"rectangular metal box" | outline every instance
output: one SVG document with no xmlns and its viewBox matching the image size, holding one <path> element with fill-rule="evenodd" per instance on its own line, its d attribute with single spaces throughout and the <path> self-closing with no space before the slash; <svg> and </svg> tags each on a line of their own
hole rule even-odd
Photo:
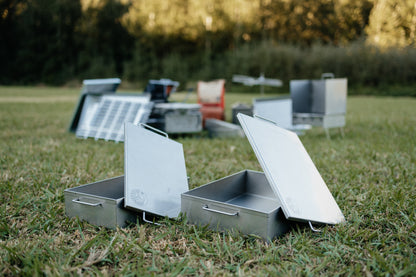
<svg viewBox="0 0 416 277">
<path fill-rule="evenodd" d="M 294 80 L 290 81 L 290 91 L 293 104 L 293 113 L 313 113 L 325 115 L 334 114 L 346 114 L 347 86 L 347 78 L 336 78 L 334 79 L 308 80 Z"/>
<path fill-rule="evenodd" d="M 193 133 L 202 131 L 202 115 L 200 111 L 200 105 L 196 104 L 178 103 L 160 103 L 155 105 L 149 120 L 148 124 L 165 132 L 169 134 L 188 133 Z"/>
<path fill-rule="evenodd" d="M 137 213 L 129 210 L 124 209 L 124 176 L 121 176 L 104 180 L 72 188 L 66 189 L 64 192 L 65 204 L 65 210 L 68 217 L 79 217 L 79 219 L 84 220 L 94 225 L 103 226 L 108 228 L 125 227 L 130 222 L 136 223 L 137 219 Z"/>
<path fill-rule="evenodd" d="M 272 239 L 284 233 L 289 230 L 291 224 L 285 217 L 280 207 L 280 202 L 274 194 L 264 174 L 264 173 L 246 170 L 235 174 L 183 193 L 181 197 L 181 209 L 187 216 L 188 221 L 193 224 L 208 225 L 213 229 L 226 230 L 237 230 L 245 234 L 251 234 L 259 236 L 265 239 Z"/>
<path fill-rule="evenodd" d="M 125 206 L 126 208 L 164 217 L 176 218 L 180 213 L 181 209 L 181 194 L 189 190 L 186 171 L 185 159 L 182 144 L 168 138 L 167 134 L 145 124 L 136 125 L 129 123 L 125 123 L 125 171 Z"/>
<path fill-rule="evenodd" d="M 343 78 L 338 79 L 332 79 L 312 80 L 312 100 L 311 113 L 318 113 L 327 115 L 330 114 L 345 114 L 346 112 L 347 83 L 347 79 Z"/>
<path fill-rule="evenodd" d="M 202 131 L 202 116 L 199 112 L 190 112 L 183 114 L 177 111 L 165 114 L 164 131 L 170 134 L 179 133 L 191 133 L 198 132 Z"/>
<path fill-rule="evenodd" d="M 66 214 L 70 217 L 77 217 L 92 224 L 110 228 L 125 227 L 129 221 L 135 223 L 139 220 L 138 215 L 146 222 L 150 222 L 144 217 L 149 213 L 155 216 L 169 217 L 173 218 L 178 216 L 180 212 L 181 193 L 189 190 L 182 144 L 169 139 L 167 134 L 144 124 L 125 123 L 125 175 L 89 184 L 67 189 L 64 192 Z"/>
<path fill-rule="evenodd" d="M 293 104 L 293 125 L 303 125 L 320 126 L 326 129 L 327 135 L 329 138 L 328 128 L 342 127 L 345 126 L 346 120 L 347 84 L 347 78 L 334 78 L 330 79 L 310 80 L 294 80 L 290 81 L 290 92 Z"/>
<path fill-rule="evenodd" d="M 207 225 L 212 229 L 227 230 L 234 229 L 246 234 L 253 234 L 261 237 L 266 240 L 270 240 L 287 231 L 293 221 L 308 223 L 312 226 L 312 222 L 320 224 L 337 224 L 346 220 L 304 147 L 296 134 L 268 121 L 241 114 L 237 115 L 245 134 L 251 145 L 264 172 L 264 173 L 246 170 L 199 187 L 181 194 L 181 210 L 186 216 L 189 222 L 194 224 Z"/>
</svg>

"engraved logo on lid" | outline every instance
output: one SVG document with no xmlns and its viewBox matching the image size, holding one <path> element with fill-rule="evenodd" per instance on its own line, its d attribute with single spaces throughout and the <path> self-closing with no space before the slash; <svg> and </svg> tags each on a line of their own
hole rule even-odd
<svg viewBox="0 0 416 277">
<path fill-rule="evenodd" d="M 137 204 L 145 204 L 147 202 L 147 198 L 144 192 L 138 189 L 136 189 L 131 191 L 130 198 Z"/>
</svg>

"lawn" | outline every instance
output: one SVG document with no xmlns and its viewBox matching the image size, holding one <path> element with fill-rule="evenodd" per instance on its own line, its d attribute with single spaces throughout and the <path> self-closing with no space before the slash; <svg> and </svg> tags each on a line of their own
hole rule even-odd
<svg viewBox="0 0 416 277">
<path fill-rule="evenodd" d="M 415 276 L 416 270 L 416 98 L 348 97 L 347 118 L 344 137 L 335 129 L 331 131 L 331 140 L 327 139 L 322 128 L 311 129 L 300 138 L 344 214 L 347 222 L 341 225 L 319 227 L 323 232 L 315 233 L 308 228 L 299 226 L 268 244 L 252 236 L 245 236 L 234 232 L 222 233 L 187 224 L 185 218 L 176 221 L 165 219 L 162 225 L 137 224 L 124 229 L 110 230 L 66 217 L 63 193 L 64 189 L 124 174 L 123 143 L 79 139 L 67 131 L 79 94 L 80 89 L 48 88 L 0 87 L 0 275 L 75 275 L 79 274 L 128 275 L 318 275 Z M 203 135 L 174 138 L 183 144 L 190 189 L 245 169 L 261 170 L 253 151 L 245 138 L 223 139 L 211 139 Z M 250 103 L 260 93 L 246 94 L 227 92 L 227 120 L 231 118 L 230 106 L 237 102 Z M 174 96 L 178 101 L 186 96 L 183 92 Z M 193 94 L 188 101 L 196 101 Z"/>
</svg>

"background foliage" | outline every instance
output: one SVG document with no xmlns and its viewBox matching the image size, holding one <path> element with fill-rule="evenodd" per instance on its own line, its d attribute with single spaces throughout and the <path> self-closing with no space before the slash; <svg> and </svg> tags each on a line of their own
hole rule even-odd
<svg viewBox="0 0 416 277">
<path fill-rule="evenodd" d="M 226 78 L 230 80 L 232 74 L 249 74 L 257 77 L 263 71 L 267 77 L 280 78 L 286 83 L 293 78 L 317 78 L 324 72 L 332 71 L 338 76 L 347 77 L 354 86 L 379 86 L 395 84 L 414 85 L 416 78 L 416 51 L 415 47 L 416 5 L 413 0 L 394 1 L 390 0 L 231 0 L 227 1 L 211 0 L 145 0 L 139 1 L 117 0 L 1 0 L 0 8 L 0 84 L 36 84 L 41 83 L 58 85 L 89 78 L 120 77 L 133 83 L 144 82 L 151 78 L 165 77 L 178 80 L 186 87 L 186 82 L 201 79 Z"/>
</svg>

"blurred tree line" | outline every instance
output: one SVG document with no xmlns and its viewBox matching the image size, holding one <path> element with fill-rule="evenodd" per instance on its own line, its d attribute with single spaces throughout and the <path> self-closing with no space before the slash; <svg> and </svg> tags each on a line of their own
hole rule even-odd
<svg viewBox="0 0 416 277">
<path fill-rule="evenodd" d="M 415 83 L 416 77 L 413 73 L 416 62 L 415 53 L 416 1 L 409 0 L 202 0 L 0 0 L 0 84 L 31 84 L 42 83 L 58 85 L 71 81 L 92 78 L 119 77 L 132 82 L 144 82 L 151 78 L 169 78 L 181 81 L 218 78 L 229 78 L 234 74 L 247 74 L 258 76 L 262 71 L 269 77 L 282 78 L 285 82 L 292 78 L 313 78 L 328 70 L 347 77 L 362 85 L 375 85 L 385 82 L 395 82 Z M 381 71 L 385 67 L 400 68 L 400 72 Z M 393 65 L 398 60 L 404 62 L 404 69 Z M 377 69 L 372 65 L 363 64 L 363 60 L 376 63 Z M 375 75 L 381 72 L 389 76 Z"/>
</svg>

